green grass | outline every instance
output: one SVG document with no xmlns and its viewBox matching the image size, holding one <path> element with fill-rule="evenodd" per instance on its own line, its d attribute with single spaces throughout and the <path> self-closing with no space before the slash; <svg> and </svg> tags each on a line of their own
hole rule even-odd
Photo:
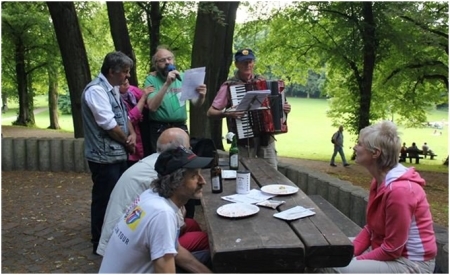
<svg viewBox="0 0 450 275">
<path fill-rule="evenodd" d="M 330 141 L 331 136 L 337 129 L 337 127 L 333 127 L 331 121 L 326 115 L 328 104 L 326 100 L 298 98 L 288 98 L 289 103 L 292 105 L 292 110 L 288 117 L 288 133 L 276 136 L 277 142 L 277 149 L 279 156 L 307 159 L 328 161 L 333 151 L 333 146 Z M 407 128 L 400 126 L 401 138 L 408 146 L 414 141 L 420 148 L 424 142 L 427 142 L 430 148 L 438 155 L 435 160 L 431 160 L 427 159 L 421 160 L 421 164 L 415 166 L 419 168 L 422 166 L 434 166 L 428 168 L 438 171 L 447 171 L 447 167 L 441 165 L 443 161 L 448 155 L 448 126 L 446 125 L 441 131 L 443 135 L 433 135 L 434 128 Z M 348 160 L 352 153 L 352 149 L 356 136 L 351 134 L 344 129 L 345 148 L 344 151 Z M 60 115 L 59 120 L 62 129 L 65 131 L 73 132 L 73 128 L 72 117 L 68 115 Z M 428 114 L 428 121 L 447 121 L 448 117 L 448 111 L 433 111 Z M 49 124 L 48 114 L 47 110 L 35 116 L 37 128 L 47 128 Z M 47 107 L 46 96 L 38 96 L 35 101 L 35 108 L 42 107 Z M 12 103 L 8 112 L 2 117 L 16 116 L 17 106 Z M 2 121 L 2 125 L 11 125 L 11 121 Z M 223 136 L 227 131 L 225 123 L 223 123 Z M 224 148 L 228 151 L 229 145 L 224 142 Z"/>
</svg>

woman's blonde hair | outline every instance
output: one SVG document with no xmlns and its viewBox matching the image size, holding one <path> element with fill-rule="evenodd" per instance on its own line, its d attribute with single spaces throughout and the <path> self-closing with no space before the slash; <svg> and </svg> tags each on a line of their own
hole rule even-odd
<svg viewBox="0 0 450 275">
<path fill-rule="evenodd" d="M 364 128 L 360 131 L 359 139 L 362 145 L 371 152 L 380 151 L 380 156 L 377 160 L 377 163 L 380 169 L 391 169 L 397 165 L 399 161 L 399 155 L 401 148 L 401 140 L 398 135 L 397 126 L 393 122 L 389 121 L 383 121 L 373 125 L 368 126 Z"/>
</svg>

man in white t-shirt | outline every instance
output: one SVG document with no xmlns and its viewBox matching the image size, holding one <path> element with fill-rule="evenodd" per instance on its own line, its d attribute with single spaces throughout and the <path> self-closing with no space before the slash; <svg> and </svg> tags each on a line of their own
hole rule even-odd
<svg viewBox="0 0 450 275">
<path fill-rule="evenodd" d="M 150 183 L 157 178 L 157 173 L 154 168 L 155 163 L 160 153 L 169 149 L 174 149 L 179 146 L 183 146 L 187 148 L 190 146 L 190 139 L 188 135 L 184 130 L 174 127 L 166 130 L 158 137 L 157 146 L 158 153 L 155 153 L 141 160 L 126 170 L 119 179 L 112 192 L 108 203 L 102 228 L 101 235 L 98 247 L 96 251 L 98 255 L 103 255 L 114 228 L 124 214 L 132 203 L 141 193 L 150 188 Z M 192 252 L 210 248 L 206 232 L 191 229 L 199 226 L 193 219 L 187 219 L 188 225 L 183 227 L 184 231 L 189 231 L 181 235 L 180 243 L 187 249 Z M 181 209 L 178 214 L 182 226 L 184 222 L 184 217 Z"/>
<path fill-rule="evenodd" d="M 160 154 L 155 164 L 155 169 L 158 173 L 158 178 L 151 183 L 151 189 L 144 192 L 136 199 L 134 204 L 114 228 L 113 233 L 108 243 L 100 268 L 100 273 L 176 273 L 175 258 L 178 266 L 186 271 L 196 273 L 211 273 L 210 269 L 197 260 L 193 255 L 178 243 L 178 238 L 180 231 L 180 224 L 176 213 L 190 199 L 200 199 L 202 195 L 202 188 L 205 182 L 200 169 L 208 166 L 212 159 L 199 157 L 187 148 L 181 146 L 175 149 L 166 150 Z"/>
</svg>

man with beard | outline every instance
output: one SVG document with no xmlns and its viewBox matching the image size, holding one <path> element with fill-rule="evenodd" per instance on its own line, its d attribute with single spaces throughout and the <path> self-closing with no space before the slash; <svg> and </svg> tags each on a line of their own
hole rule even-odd
<svg viewBox="0 0 450 275">
<path fill-rule="evenodd" d="M 206 182 L 201 173 L 201 169 L 209 165 L 213 158 L 199 157 L 187 148 L 181 146 L 174 149 L 169 149 L 160 154 L 155 164 L 155 169 L 159 176 L 151 184 L 151 188 L 140 195 L 135 201 L 135 205 L 129 209 L 123 219 L 115 226 L 104 255 L 99 272 L 104 273 L 176 273 L 175 261 L 184 272 L 201 273 L 209 273 L 212 271 L 206 266 L 210 264 L 210 255 L 209 251 L 204 252 L 201 257 L 192 254 L 180 245 L 177 239 L 180 233 L 180 225 L 177 218 L 177 211 L 190 199 L 200 199 L 202 195 L 202 189 Z"/>
<path fill-rule="evenodd" d="M 150 144 L 150 153 L 155 153 L 157 140 L 162 132 L 166 129 L 172 127 L 178 127 L 188 132 L 186 122 L 187 118 L 186 101 L 179 100 L 181 96 L 182 76 L 184 75 L 176 70 L 169 70 L 169 65 L 174 65 L 175 61 L 174 54 L 166 48 L 162 47 L 158 47 L 156 52 L 152 58 L 152 64 L 156 70 L 150 73 L 145 80 L 144 87 L 153 87 L 154 91 L 149 94 L 147 100 L 147 105 L 149 109 L 149 117 L 150 141 L 142 141 Z M 192 104 L 197 107 L 201 106 L 204 103 L 207 90 L 205 84 L 201 84 L 196 90 L 199 94 L 198 98 L 191 100 Z"/>
</svg>

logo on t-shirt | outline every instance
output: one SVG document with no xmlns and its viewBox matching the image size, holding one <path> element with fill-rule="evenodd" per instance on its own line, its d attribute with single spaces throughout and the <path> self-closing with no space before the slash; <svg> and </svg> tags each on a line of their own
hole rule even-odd
<svg viewBox="0 0 450 275">
<path fill-rule="evenodd" d="M 134 231 L 139 224 L 141 220 L 145 215 L 145 212 L 138 206 L 126 217 L 125 221 L 129 228 Z"/>
</svg>

